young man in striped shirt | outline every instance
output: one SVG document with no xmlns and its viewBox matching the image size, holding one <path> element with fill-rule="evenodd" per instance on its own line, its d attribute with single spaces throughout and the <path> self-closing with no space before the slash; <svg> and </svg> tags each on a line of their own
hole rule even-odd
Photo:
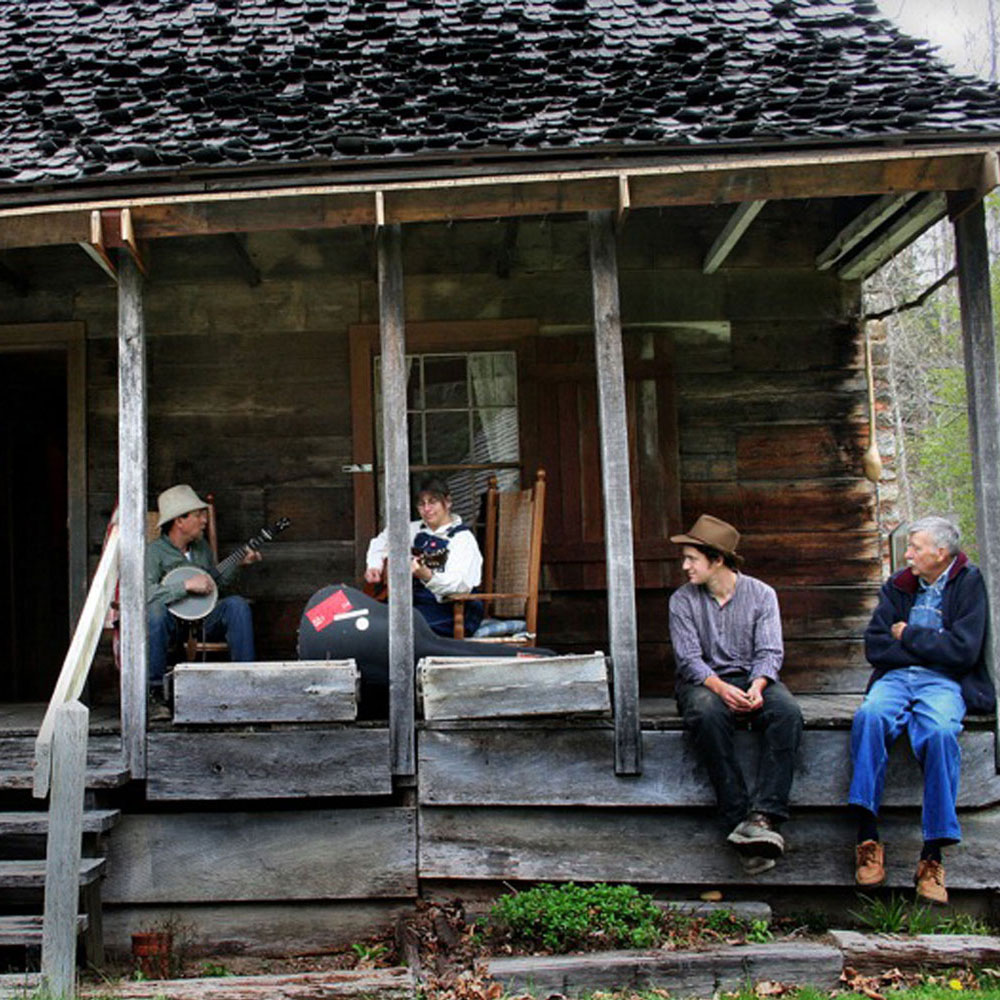
<svg viewBox="0 0 1000 1000">
<path fill-rule="evenodd" d="M 743 560 L 736 552 L 740 533 L 731 525 L 710 515 L 701 515 L 688 533 L 670 538 L 682 547 L 682 567 L 689 581 L 672 594 L 669 606 L 670 633 L 676 662 L 676 694 L 682 717 L 715 789 L 720 816 L 747 873 L 755 875 L 771 869 L 785 850 L 779 826 L 788 816 L 788 802 L 796 753 L 802 733 L 802 716 L 796 701 L 778 678 L 784 653 L 777 597 L 772 587 L 739 571 Z M 755 788 L 749 792 L 737 754 L 733 735 L 738 727 L 761 732 L 762 743 Z"/>
</svg>

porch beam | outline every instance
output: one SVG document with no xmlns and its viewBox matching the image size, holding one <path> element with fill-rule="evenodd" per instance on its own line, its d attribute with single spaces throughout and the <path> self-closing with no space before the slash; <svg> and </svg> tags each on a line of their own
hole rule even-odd
<svg viewBox="0 0 1000 1000">
<path fill-rule="evenodd" d="M 722 264 L 764 206 L 766 200 L 756 200 L 743 203 L 735 210 L 706 255 L 703 265 L 703 273 L 708 274 L 714 273 Z"/>
<path fill-rule="evenodd" d="M 130 208 L 138 240 L 237 232 L 319 229 L 376 224 L 379 191 L 385 224 L 571 213 L 622 208 L 621 179 L 626 178 L 630 208 L 742 203 L 747 201 L 894 194 L 905 191 L 981 190 L 987 158 L 996 156 L 988 147 L 934 147 L 916 149 L 807 153 L 638 161 L 596 168 L 570 169 L 561 163 L 548 170 L 485 173 L 481 167 L 461 168 L 449 174 L 424 168 L 419 176 L 387 183 L 371 183 L 362 177 L 349 182 L 251 188 L 235 185 L 227 191 L 193 191 L 164 195 L 132 196 L 123 193 L 72 203 L 0 207 L 0 248 L 90 242 L 90 211 Z"/>
<path fill-rule="evenodd" d="M 401 247 L 401 227 L 396 223 L 376 229 L 377 243 L 383 439 L 383 453 L 385 457 L 384 500 L 389 546 L 388 572 L 389 600 L 390 761 L 392 773 L 398 776 L 415 775 L 414 708 L 414 643 L 409 528 L 409 469 L 406 394 L 404 290 Z"/>
<path fill-rule="evenodd" d="M 870 275 L 899 251 L 947 214 L 947 195 L 942 191 L 922 195 L 909 204 L 884 232 L 877 235 L 873 242 L 865 246 L 838 269 L 837 276 L 843 280 L 862 280 Z"/>
<path fill-rule="evenodd" d="M 995 688 L 1000 689 L 1000 400 L 996 345 L 991 300 L 989 256 L 983 203 L 979 203 L 959 216 L 954 223 L 964 355 L 977 534 L 981 566 L 990 600 L 990 617 L 986 646 L 986 659 Z M 998 711 L 995 733 L 996 768 L 1000 772 L 1000 715 Z"/>
<path fill-rule="evenodd" d="M 617 774 L 632 775 L 641 774 L 641 739 L 638 698 L 638 661 L 631 495 L 622 334 L 615 235 L 616 211 L 589 212 L 589 237 L 594 316 L 595 351 L 598 386 L 598 405 L 603 492 L 608 596 L 607 600 L 609 645 L 613 668 L 615 728 L 615 769 Z"/>
<path fill-rule="evenodd" d="M 815 264 L 818 270 L 827 270 L 896 213 L 909 201 L 914 197 L 912 191 L 901 195 L 895 194 L 883 195 L 868 206 L 837 233 L 833 240 L 817 255 Z"/>
<path fill-rule="evenodd" d="M 136 264 L 128 253 L 119 253 L 118 314 L 119 495 L 118 502 L 121 545 L 120 560 L 121 646 L 121 728 L 124 759 L 134 778 L 144 778 L 146 771 L 145 741 L 147 673 L 147 627 L 145 589 L 145 540 L 147 500 L 147 460 L 146 351 L 142 277 Z"/>
</svg>

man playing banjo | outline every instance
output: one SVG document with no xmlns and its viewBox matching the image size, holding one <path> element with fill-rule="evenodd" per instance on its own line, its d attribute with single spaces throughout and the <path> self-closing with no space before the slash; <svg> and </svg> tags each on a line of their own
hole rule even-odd
<svg viewBox="0 0 1000 1000">
<path fill-rule="evenodd" d="M 260 552 L 252 547 L 240 561 L 226 560 L 219 568 L 217 584 L 212 572 L 216 569 L 211 548 L 204 535 L 208 520 L 207 505 L 188 484 L 180 484 L 166 490 L 158 496 L 158 524 L 161 536 L 147 545 L 145 570 L 147 595 L 149 660 L 149 684 L 152 718 L 169 716 L 164 697 L 163 684 L 169 648 L 182 634 L 184 618 L 201 620 L 206 641 L 227 641 L 233 662 L 251 662 L 256 660 L 250 607 L 242 597 L 233 594 L 213 602 L 217 587 L 224 589 L 233 582 L 241 566 L 261 560 Z M 199 595 L 208 612 L 202 619 L 200 609 L 180 617 L 180 601 Z M 180 566 L 188 572 L 175 573 Z M 192 573 L 191 568 L 205 570 Z"/>
</svg>

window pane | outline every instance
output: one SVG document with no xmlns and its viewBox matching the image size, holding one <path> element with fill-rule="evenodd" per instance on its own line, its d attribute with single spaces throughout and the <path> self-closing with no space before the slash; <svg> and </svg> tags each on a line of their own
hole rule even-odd
<svg viewBox="0 0 1000 1000">
<path fill-rule="evenodd" d="M 425 408 L 429 410 L 468 407 L 468 397 L 466 360 L 464 356 L 453 355 L 451 356 L 425 356 L 423 360 L 425 387 Z"/>
<path fill-rule="evenodd" d="M 459 464 L 469 461 L 469 445 L 468 414 L 464 411 L 439 413 L 426 412 L 427 464 Z"/>
<path fill-rule="evenodd" d="M 516 409 L 511 408 L 479 410 L 473 412 L 473 437 L 471 461 L 475 463 L 496 462 L 518 462 L 518 426 Z"/>
<path fill-rule="evenodd" d="M 408 377 L 407 382 L 407 407 L 412 410 L 418 410 L 423 408 L 423 396 L 421 384 L 421 357 L 407 357 L 406 361 Z"/>
<path fill-rule="evenodd" d="M 479 353 L 471 354 L 468 359 L 470 380 L 474 405 L 483 406 L 516 406 L 516 374 L 515 355 L 510 352 L 505 353 Z"/>
<path fill-rule="evenodd" d="M 419 413 L 409 413 L 407 422 L 409 435 L 409 460 L 411 464 L 425 464 L 427 460 L 424 454 L 423 441 L 423 415 Z"/>
</svg>

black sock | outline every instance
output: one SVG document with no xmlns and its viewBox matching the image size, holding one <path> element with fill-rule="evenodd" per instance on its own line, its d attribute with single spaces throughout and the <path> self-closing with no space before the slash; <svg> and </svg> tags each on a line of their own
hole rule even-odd
<svg viewBox="0 0 1000 1000">
<path fill-rule="evenodd" d="M 926 860 L 935 861 L 939 863 L 942 861 L 942 856 L 941 849 L 944 844 L 942 840 L 931 840 L 924 841 L 920 856 L 920 860 Z"/>
<path fill-rule="evenodd" d="M 857 843 L 872 840 L 878 842 L 879 838 L 876 815 L 863 807 L 852 804 L 851 808 L 857 823 Z"/>
</svg>

